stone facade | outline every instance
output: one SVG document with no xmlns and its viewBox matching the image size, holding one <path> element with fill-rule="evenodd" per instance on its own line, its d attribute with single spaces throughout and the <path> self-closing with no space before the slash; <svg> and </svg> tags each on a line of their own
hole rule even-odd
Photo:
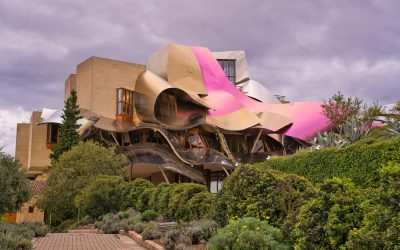
<svg viewBox="0 0 400 250">
<path fill-rule="evenodd" d="M 133 90 L 138 75 L 145 70 L 145 66 L 143 65 L 96 57 L 91 57 L 77 66 L 76 83 L 76 87 L 78 98 L 78 105 L 83 108 L 105 117 L 114 119 L 116 115 L 116 89 L 121 87 L 122 88 Z"/>
</svg>

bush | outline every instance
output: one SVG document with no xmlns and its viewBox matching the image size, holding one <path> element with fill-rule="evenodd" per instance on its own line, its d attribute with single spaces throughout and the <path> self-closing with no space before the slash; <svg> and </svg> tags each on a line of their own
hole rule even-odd
<svg viewBox="0 0 400 250">
<path fill-rule="evenodd" d="M 138 178 L 128 184 L 128 196 L 127 200 L 125 204 L 126 207 L 131 207 L 140 211 L 140 206 L 139 201 L 145 190 L 149 188 L 154 188 L 154 184 L 147 180 L 139 178 Z"/>
<path fill-rule="evenodd" d="M 95 226 L 105 233 L 106 234 L 114 234 L 118 233 L 122 226 L 121 224 L 121 220 L 118 215 L 112 213 L 108 213 L 102 217 L 102 220 L 95 223 Z"/>
<path fill-rule="evenodd" d="M 354 228 L 358 228 L 361 223 L 363 213 L 360 205 L 364 198 L 361 194 L 361 190 L 357 188 L 349 181 L 335 178 L 326 181 L 320 185 L 320 192 L 316 197 L 308 201 L 301 209 L 297 217 L 297 221 L 294 228 L 293 235 L 295 246 L 299 249 L 340 249 L 345 246 L 349 233 Z"/>
<path fill-rule="evenodd" d="M 150 240 L 159 239 L 161 238 L 161 234 L 157 229 L 157 225 L 153 223 L 149 223 L 147 224 L 146 224 L 143 232 L 142 233 L 142 239 L 145 240 Z"/>
<path fill-rule="evenodd" d="M 217 198 L 215 194 L 212 194 L 207 191 L 205 192 L 201 192 L 194 195 L 187 203 L 186 209 L 190 212 L 189 215 L 190 220 L 208 219 L 212 219 L 215 217 L 216 209 Z"/>
<path fill-rule="evenodd" d="M 116 214 L 122 219 L 131 219 L 136 220 L 140 219 L 141 216 L 140 212 L 137 211 L 132 208 L 128 208 L 127 210 L 121 211 Z"/>
<path fill-rule="evenodd" d="M 32 243 L 30 238 L 26 238 L 22 236 L 15 233 L 10 233 L 4 234 L 6 233 L 0 233 L 0 249 L 12 249 L 27 250 L 32 249 Z"/>
<path fill-rule="evenodd" d="M 363 206 L 365 211 L 361 227 L 355 228 L 351 231 L 347 245 L 348 249 L 397 249 L 400 243 L 400 164 L 390 163 L 381 169 L 380 174 L 380 187 L 374 192 L 368 192 L 369 200 L 363 201 Z"/>
<path fill-rule="evenodd" d="M 48 233 L 48 229 L 47 226 L 42 223 L 38 222 L 31 223 L 29 222 L 28 222 L 21 223 L 21 226 L 29 229 L 34 232 L 34 237 L 43 237 Z"/>
<path fill-rule="evenodd" d="M 201 221 L 194 221 L 190 223 L 188 228 L 186 230 L 187 234 L 191 237 L 191 243 L 193 244 L 197 244 L 204 243 L 208 242 L 211 237 L 217 232 L 218 226 L 216 222 L 211 220 L 203 220 Z"/>
<path fill-rule="evenodd" d="M 160 213 L 162 210 L 160 209 L 161 205 L 161 196 L 163 195 L 170 185 L 164 182 L 157 185 L 157 186 L 151 194 L 148 200 L 148 208 Z"/>
<path fill-rule="evenodd" d="M 262 168 L 273 169 L 285 172 L 297 174 L 305 177 L 314 183 L 320 183 L 325 179 L 335 177 L 351 179 L 357 186 L 364 187 L 377 187 L 379 182 L 379 169 L 391 161 L 400 162 L 400 137 L 370 145 L 361 145 L 359 144 L 340 149 L 333 148 L 310 152 L 302 152 L 289 156 L 272 159 L 256 165 Z"/>
<path fill-rule="evenodd" d="M 218 194 L 218 209 L 216 218 L 221 225 L 225 225 L 229 218 L 238 217 L 256 217 L 262 220 L 268 220 L 272 226 L 280 227 L 283 223 L 287 216 L 297 212 L 301 206 L 305 201 L 314 196 L 316 192 L 312 185 L 309 181 L 302 177 L 254 167 L 246 166 L 236 169 L 229 177 L 225 179 L 222 190 Z"/>
<path fill-rule="evenodd" d="M 141 220 L 144 221 L 150 221 L 156 219 L 158 217 L 158 213 L 157 213 L 153 210 L 146 210 L 146 211 L 142 213 Z"/>
<path fill-rule="evenodd" d="M 156 191 L 156 188 L 152 187 L 148 188 L 147 188 L 139 195 L 137 204 L 136 205 L 137 209 L 142 212 L 146 210 L 150 209 L 149 204 L 149 200 L 153 193 L 154 192 Z"/>
<path fill-rule="evenodd" d="M 98 175 L 113 175 L 126 176 L 126 170 L 124 167 L 126 163 L 126 156 L 115 153 L 113 148 L 106 148 L 95 142 L 88 141 L 80 143 L 69 151 L 62 154 L 58 161 L 55 161 L 53 165 L 49 168 L 49 175 L 43 192 L 43 196 L 39 199 L 39 207 L 46 210 L 51 213 L 53 219 L 63 220 L 69 218 L 76 217 L 78 210 L 75 205 L 75 198 L 83 188 L 89 184 L 92 178 Z"/>
<path fill-rule="evenodd" d="M 137 233 L 139 233 L 139 234 L 143 232 L 145 228 L 143 223 L 142 222 L 138 222 L 134 224 L 133 230 Z"/>
<path fill-rule="evenodd" d="M 173 229 L 167 232 L 163 238 L 163 242 L 167 250 L 173 250 L 179 248 L 190 246 L 192 242 L 191 243 L 191 238 L 185 233 L 181 230 Z"/>
<path fill-rule="evenodd" d="M 190 183 L 184 183 L 175 185 L 172 191 L 169 202 L 168 207 L 168 212 L 166 218 L 169 219 L 185 220 L 186 221 L 190 220 L 190 215 L 191 211 L 188 209 L 187 204 L 188 202 L 195 194 L 203 192 L 207 192 L 207 188 L 203 185 Z"/>
<path fill-rule="evenodd" d="M 208 249 L 213 250 L 222 250 L 229 249 L 246 250 L 275 249 L 289 249 L 284 243 L 284 238 L 280 230 L 271 226 L 267 222 L 252 218 L 249 217 L 234 221 L 231 221 L 228 225 L 221 229 L 211 238 Z"/>
<path fill-rule="evenodd" d="M 24 223 L 18 224 L 4 223 L 0 222 L 0 249 L 31 249 L 32 245 L 31 241 L 33 237 L 41 237 L 47 235 L 47 228 L 44 224 L 40 223 Z"/>
<path fill-rule="evenodd" d="M 76 206 L 81 209 L 82 212 L 94 218 L 110 212 L 116 212 L 121 209 L 124 209 L 120 206 L 126 198 L 126 192 L 127 184 L 122 177 L 118 176 L 108 176 L 100 175 L 91 179 L 90 183 L 85 187 L 81 190 L 80 194 L 76 196 L 75 201 Z"/>
<path fill-rule="evenodd" d="M 0 208 L 0 214 L 8 212 L 12 212 L 18 209 L 29 199 L 31 195 L 31 191 L 29 185 L 29 181 L 17 159 L 2 151 L 2 147 L 0 146 Z"/>
</svg>

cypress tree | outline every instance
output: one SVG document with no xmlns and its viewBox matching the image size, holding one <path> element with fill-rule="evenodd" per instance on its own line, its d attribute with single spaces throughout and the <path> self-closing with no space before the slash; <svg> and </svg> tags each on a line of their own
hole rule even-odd
<svg viewBox="0 0 400 250">
<path fill-rule="evenodd" d="M 57 161 L 63 153 L 68 151 L 79 143 L 80 137 L 77 131 L 80 127 L 76 122 L 81 118 L 79 108 L 77 104 L 77 95 L 75 90 L 72 90 L 69 98 L 65 101 L 65 105 L 64 107 L 62 116 L 63 120 L 62 124 L 60 125 L 59 132 L 58 144 L 53 147 L 52 152 L 50 156 L 52 162 Z"/>
</svg>

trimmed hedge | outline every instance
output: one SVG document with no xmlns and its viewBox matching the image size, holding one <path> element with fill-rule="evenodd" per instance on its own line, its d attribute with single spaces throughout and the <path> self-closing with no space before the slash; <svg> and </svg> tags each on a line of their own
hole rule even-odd
<svg viewBox="0 0 400 250">
<path fill-rule="evenodd" d="M 262 168 L 275 169 L 284 172 L 297 174 L 305 177 L 314 183 L 320 183 L 325 179 L 336 177 L 343 178 L 350 178 L 357 186 L 364 187 L 374 187 L 378 186 L 379 178 L 379 169 L 391 161 L 400 162 L 400 138 L 398 137 L 393 139 L 370 145 L 352 145 L 348 147 L 340 149 L 333 148 L 310 152 L 300 152 L 290 156 L 272 159 L 255 165 Z"/>
<path fill-rule="evenodd" d="M 224 182 L 222 190 L 218 194 L 217 213 L 216 218 L 221 225 L 226 225 L 231 218 L 254 217 L 267 221 L 273 226 L 284 228 L 284 233 L 292 231 L 292 227 L 284 225 L 284 220 L 291 220 L 296 214 L 301 206 L 308 200 L 316 195 L 316 191 L 312 184 L 305 178 L 291 174 L 282 173 L 272 170 L 261 169 L 251 166 L 244 166 L 236 169 Z"/>
</svg>

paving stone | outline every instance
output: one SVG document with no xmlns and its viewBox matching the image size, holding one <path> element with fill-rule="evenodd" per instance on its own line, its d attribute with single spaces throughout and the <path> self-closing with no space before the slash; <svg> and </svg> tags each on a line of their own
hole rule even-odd
<svg viewBox="0 0 400 250">
<path fill-rule="evenodd" d="M 147 250 L 128 237 L 121 235 L 102 234 L 88 233 L 48 233 L 45 237 L 39 238 L 35 240 L 33 245 L 33 249 L 38 250 L 105 250 Z"/>
</svg>

